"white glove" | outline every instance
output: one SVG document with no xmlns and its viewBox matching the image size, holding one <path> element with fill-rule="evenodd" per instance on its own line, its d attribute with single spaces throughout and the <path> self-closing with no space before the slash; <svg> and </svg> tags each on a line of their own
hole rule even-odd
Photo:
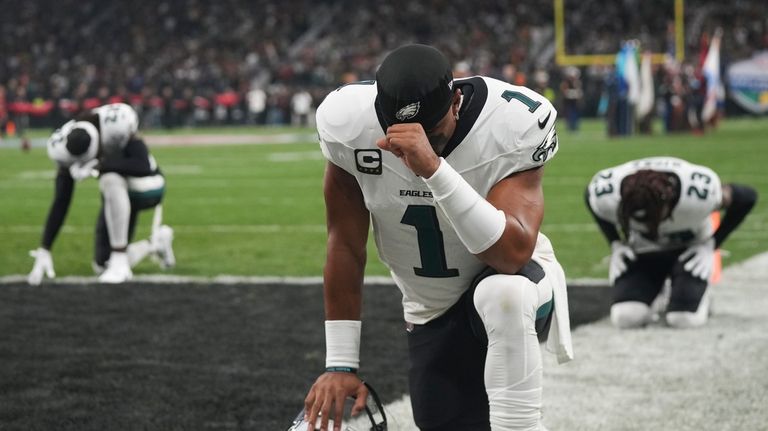
<svg viewBox="0 0 768 431">
<path fill-rule="evenodd" d="M 93 159 L 83 163 L 74 163 L 69 167 L 69 171 L 72 178 L 78 181 L 85 179 L 91 176 L 97 177 L 99 172 L 95 169 L 98 164 L 98 159 Z"/>
<path fill-rule="evenodd" d="M 679 257 L 679 262 L 685 262 L 683 268 L 694 276 L 706 281 L 709 280 L 713 270 L 714 264 L 715 243 L 714 238 L 710 238 L 702 243 L 695 244 L 691 246 L 683 253 Z"/>
<path fill-rule="evenodd" d="M 611 284 L 627 270 L 627 260 L 632 261 L 636 260 L 636 256 L 631 247 L 619 241 L 613 241 L 611 244 L 611 255 L 609 267 L 609 280 Z"/>
<path fill-rule="evenodd" d="M 28 276 L 28 283 L 31 285 L 40 285 L 44 275 L 50 278 L 55 277 L 55 273 L 52 258 L 50 252 L 41 247 L 28 253 L 36 260 L 31 271 Z"/>
</svg>

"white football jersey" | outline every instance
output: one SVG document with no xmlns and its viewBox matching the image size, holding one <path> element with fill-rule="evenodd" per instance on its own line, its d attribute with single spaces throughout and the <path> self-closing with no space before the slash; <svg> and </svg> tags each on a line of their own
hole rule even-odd
<svg viewBox="0 0 768 431">
<path fill-rule="evenodd" d="M 131 136 L 137 132 L 138 128 L 138 115 L 132 107 L 123 103 L 115 103 L 101 106 L 93 109 L 92 112 L 99 114 L 99 121 L 100 143 L 102 150 L 106 153 L 111 153 L 122 151 Z"/>
<path fill-rule="evenodd" d="M 376 141 L 385 135 L 385 127 L 375 110 L 376 86 L 373 80 L 344 86 L 329 94 L 317 110 L 317 125 L 322 152 L 327 159 L 355 177 L 362 191 L 366 206 L 371 214 L 375 238 L 380 258 L 387 266 L 402 293 L 405 319 L 416 324 L 424 323 L 440 315 L 456 302 L 485 265 L 465 248 L 442 211 L 435 204 L 432 194 L 422 179 L 409 170 L 400 159 L 376 146 Z M 515 86 L 491 78 L 472 77 L 454 81 L 454 86 L 461 89 L 464 95 L 456 130 L 441 156 L 484 198 L 493 186 L 511 174 L 541 166 L 559 150 L 554 125 L 557 113 L 550 102 L 528 88 Z M 549 248 L 549 241 L 537 241 L 545 247 Z"/>
<path fill-rule="evenodd" d="M 716 173 L 709 168 L 693 164 L 681 159 L 670 157 L 653 157 L 628 162 L 621 165 L 602 170 L 595 175 L 588 187 L 588 203 L 595 214 L 602 219 L 616 225 L 620 231 L 618 212 L 620 201 L 620 189 L 623 179 L 639 170 L 646 169 L 671 173 L 679 178 L 680 190 L 680 197 L 672 211 L 671 216 L 661 222 L 658 229 L 659 238 L 653 241 L 641 234 L 646 230 L 644 225 L 630 220 L 628 244 L 636 251 L 642 253 L 683 248 L 693 243 L 710 237 L 714 231 L 710 215 L 722 206 L 722 189 L 720 179 Z"/>
</svg>

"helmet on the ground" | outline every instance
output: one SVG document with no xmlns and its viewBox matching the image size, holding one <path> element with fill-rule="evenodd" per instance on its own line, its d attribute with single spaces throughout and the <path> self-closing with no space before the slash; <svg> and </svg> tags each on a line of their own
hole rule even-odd
<svg viewBox="0 0 768 431">
<path fill-rule="evenodd" d="M 352 418 L 350 414 L 351 408 L 354 402 L 354 398 L 348 398 L 344 410 L 344 417 L 342 427 L 342 431 L 387 431 L 387 422 L 386 415 L 378 395 L 369 383 L 364 383 L 368 389 L 369 395 L 365 405 L 365 410 L 356 417 Z M 308 423 L 304 418 L 306 410 L 302 409 L 286 431 L 303 431 L 308 429 Z M 329 424 L 328 429 L 333 429 L 333 420 L 329 420 Z M 315 429 L 319 431 L 320 421 L 319 417 Z"/>
</svg>

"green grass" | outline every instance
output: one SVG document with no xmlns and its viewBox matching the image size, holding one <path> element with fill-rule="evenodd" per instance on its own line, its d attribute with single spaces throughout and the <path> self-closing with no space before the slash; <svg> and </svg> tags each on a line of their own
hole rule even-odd
<svg viewBox="0 0 768 431">
<path fill-rule="evenodd" d="M 160 147 L 151 149 L 168 177 L 168 190 L 164 207 L 164 220 L 176 229 L 175 249 L 178 262 L 173 274 L 214 276 L 219 274 L 320 276 L 325 254 L 324 208 L 321 187 L 324 162 L 315 142 L 291 145 L 282 144 L 193 147 Z M 658 155 L 675 156 L 712 167 L 725 182 L 742 182 L 756 187 L 762 196 L 768 196 L 768 151 L 763 140 L 768 127 L 764 120 L 726 120 L 718 130 L 703 136 L 683 135 L 657 135 L 608 140 L 601 122 L 587 122 L 578 134 L 560 131 L 561 152 L 548 165 L 545 177 L 546 214 L 543 231 L 551 238 L 568 277 L 606 277 L 607 269 L 602 260 L 609 250 L 583 204 L 583 189 L 596 170 L 636 158 Z M 33 262 L 26 253 L 37 246 L 53 191 L 53 166 L 41 148 L 26 154 L 8 148 L 0 149 L 0 275 L 28 273 Z M 91 179 L 78 185 L 68 219 L 53 248 L 57 275 L 90 275 L 94 223 L 99 205 L 97 183 Z M 730 252 L 727 265 L 768 249 L 766 204 L 761 200 L 742 226 L 727 241 L 724 248 Z M 172 133 L 257 133 L 266 135 L 281 132 L 314 133 L 308 129 L 215 129 L 183 130 Z M 387 274 L 370 243 L 368 275 Z M 136 237 L 147 237 L 151 215 L 143 214 Z M 136 273 L 155 273 L 159 269 L 148 261 L 138 266 Z"/>
</svg>

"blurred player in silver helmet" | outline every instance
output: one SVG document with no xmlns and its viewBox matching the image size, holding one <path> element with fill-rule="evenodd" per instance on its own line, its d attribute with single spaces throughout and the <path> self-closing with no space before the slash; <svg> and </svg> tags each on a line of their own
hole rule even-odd
<svg viewBox="0 0 768 431">
<path fill-rule="evenodd" d="M 98 107 L 66 123 L 52 134 L 47 143 L 48 156 L 57 164 L 54 198 L 47 217 L 40 246 L 30 254 L 36 259 L 27 281 L 33 285 L 40 284 L 45 275 L 50 278 L 56 276 L 50 251 L 67 214 L 76 182 L 92 177 L 98 177 L 102 203 L 96 226 L 93 266 L 102 283 L 121 283 L 132 278 L 132 267 L 148 255 L 153 255 L 163 267 L 171 267 L 176 263 L 172 248 L 173 232 L 169 226 L 161 224 L 161 203 L 165 189 L 165 180 L 143 140 L 137 135 L 138 119 L 135 111 L 129 105 L 118 103 Z M 133 235 L 139 211 L 155 208 L 155 215 L 151 240 L 142 240 L 129 245 L 129 240 Z"/>
<path fill-rule="evenodd" d="M 593 178 L 586 190 L 586 204 L 611 247 L 609 279 L 613 287 L 613 303 L 610 313 L 612 323 L 619 328 L 635 328 L 644 326 L 653 320 L 652 304 L 669 278 L 671 287 L 664 317 L 668 326 L 684 328 L 701 326 L 706 323 L 709 315 L 710 294 L 708 289 L 714 264 L 714 253 L 751 210 L 757 199 L 756 191 L 749 186 L 738 184 L 722 184 L 720 178 L 712 169 L 672 157 L 653 157 L 631 161 L 600 171 Z M 725 209 L 725 214 L 716 230 L 713 225 L 712 213 Z"/>
<path fill-rule="evenodd" d="M 557 153 L 556 111 L 545 98 L 529 89 L 482 76 L 454 80 L 448 59 L 437 49 L 424 45 L 406 45 L 391 52 L 379 67 L 375 79 L 344 86 L 329 94 L 316 112 L 321 151 L 328 160 L 324 181 L 328 234 L 324 282 L 326 346 L 326 372 L 320 375 L 304 400 L 309 424 L 319 417 L 325 422 L 338 416 L 347 394 L 365 399 L 365 387 L 357 375 L 361 326 L 361 296 L 369 226 L 371 220 L 380 258 L 386 264 L 402 294 L 410 358 L 410 393 L 415 422 L 421 430 L 541 430 L 542 366 L 540 344 L 548 335 L 547 346 L 563 362 L 572 357 L 565 277 L 548 240 L 539 230 L 543 216 L 542 166 Z"/>
</svg>

